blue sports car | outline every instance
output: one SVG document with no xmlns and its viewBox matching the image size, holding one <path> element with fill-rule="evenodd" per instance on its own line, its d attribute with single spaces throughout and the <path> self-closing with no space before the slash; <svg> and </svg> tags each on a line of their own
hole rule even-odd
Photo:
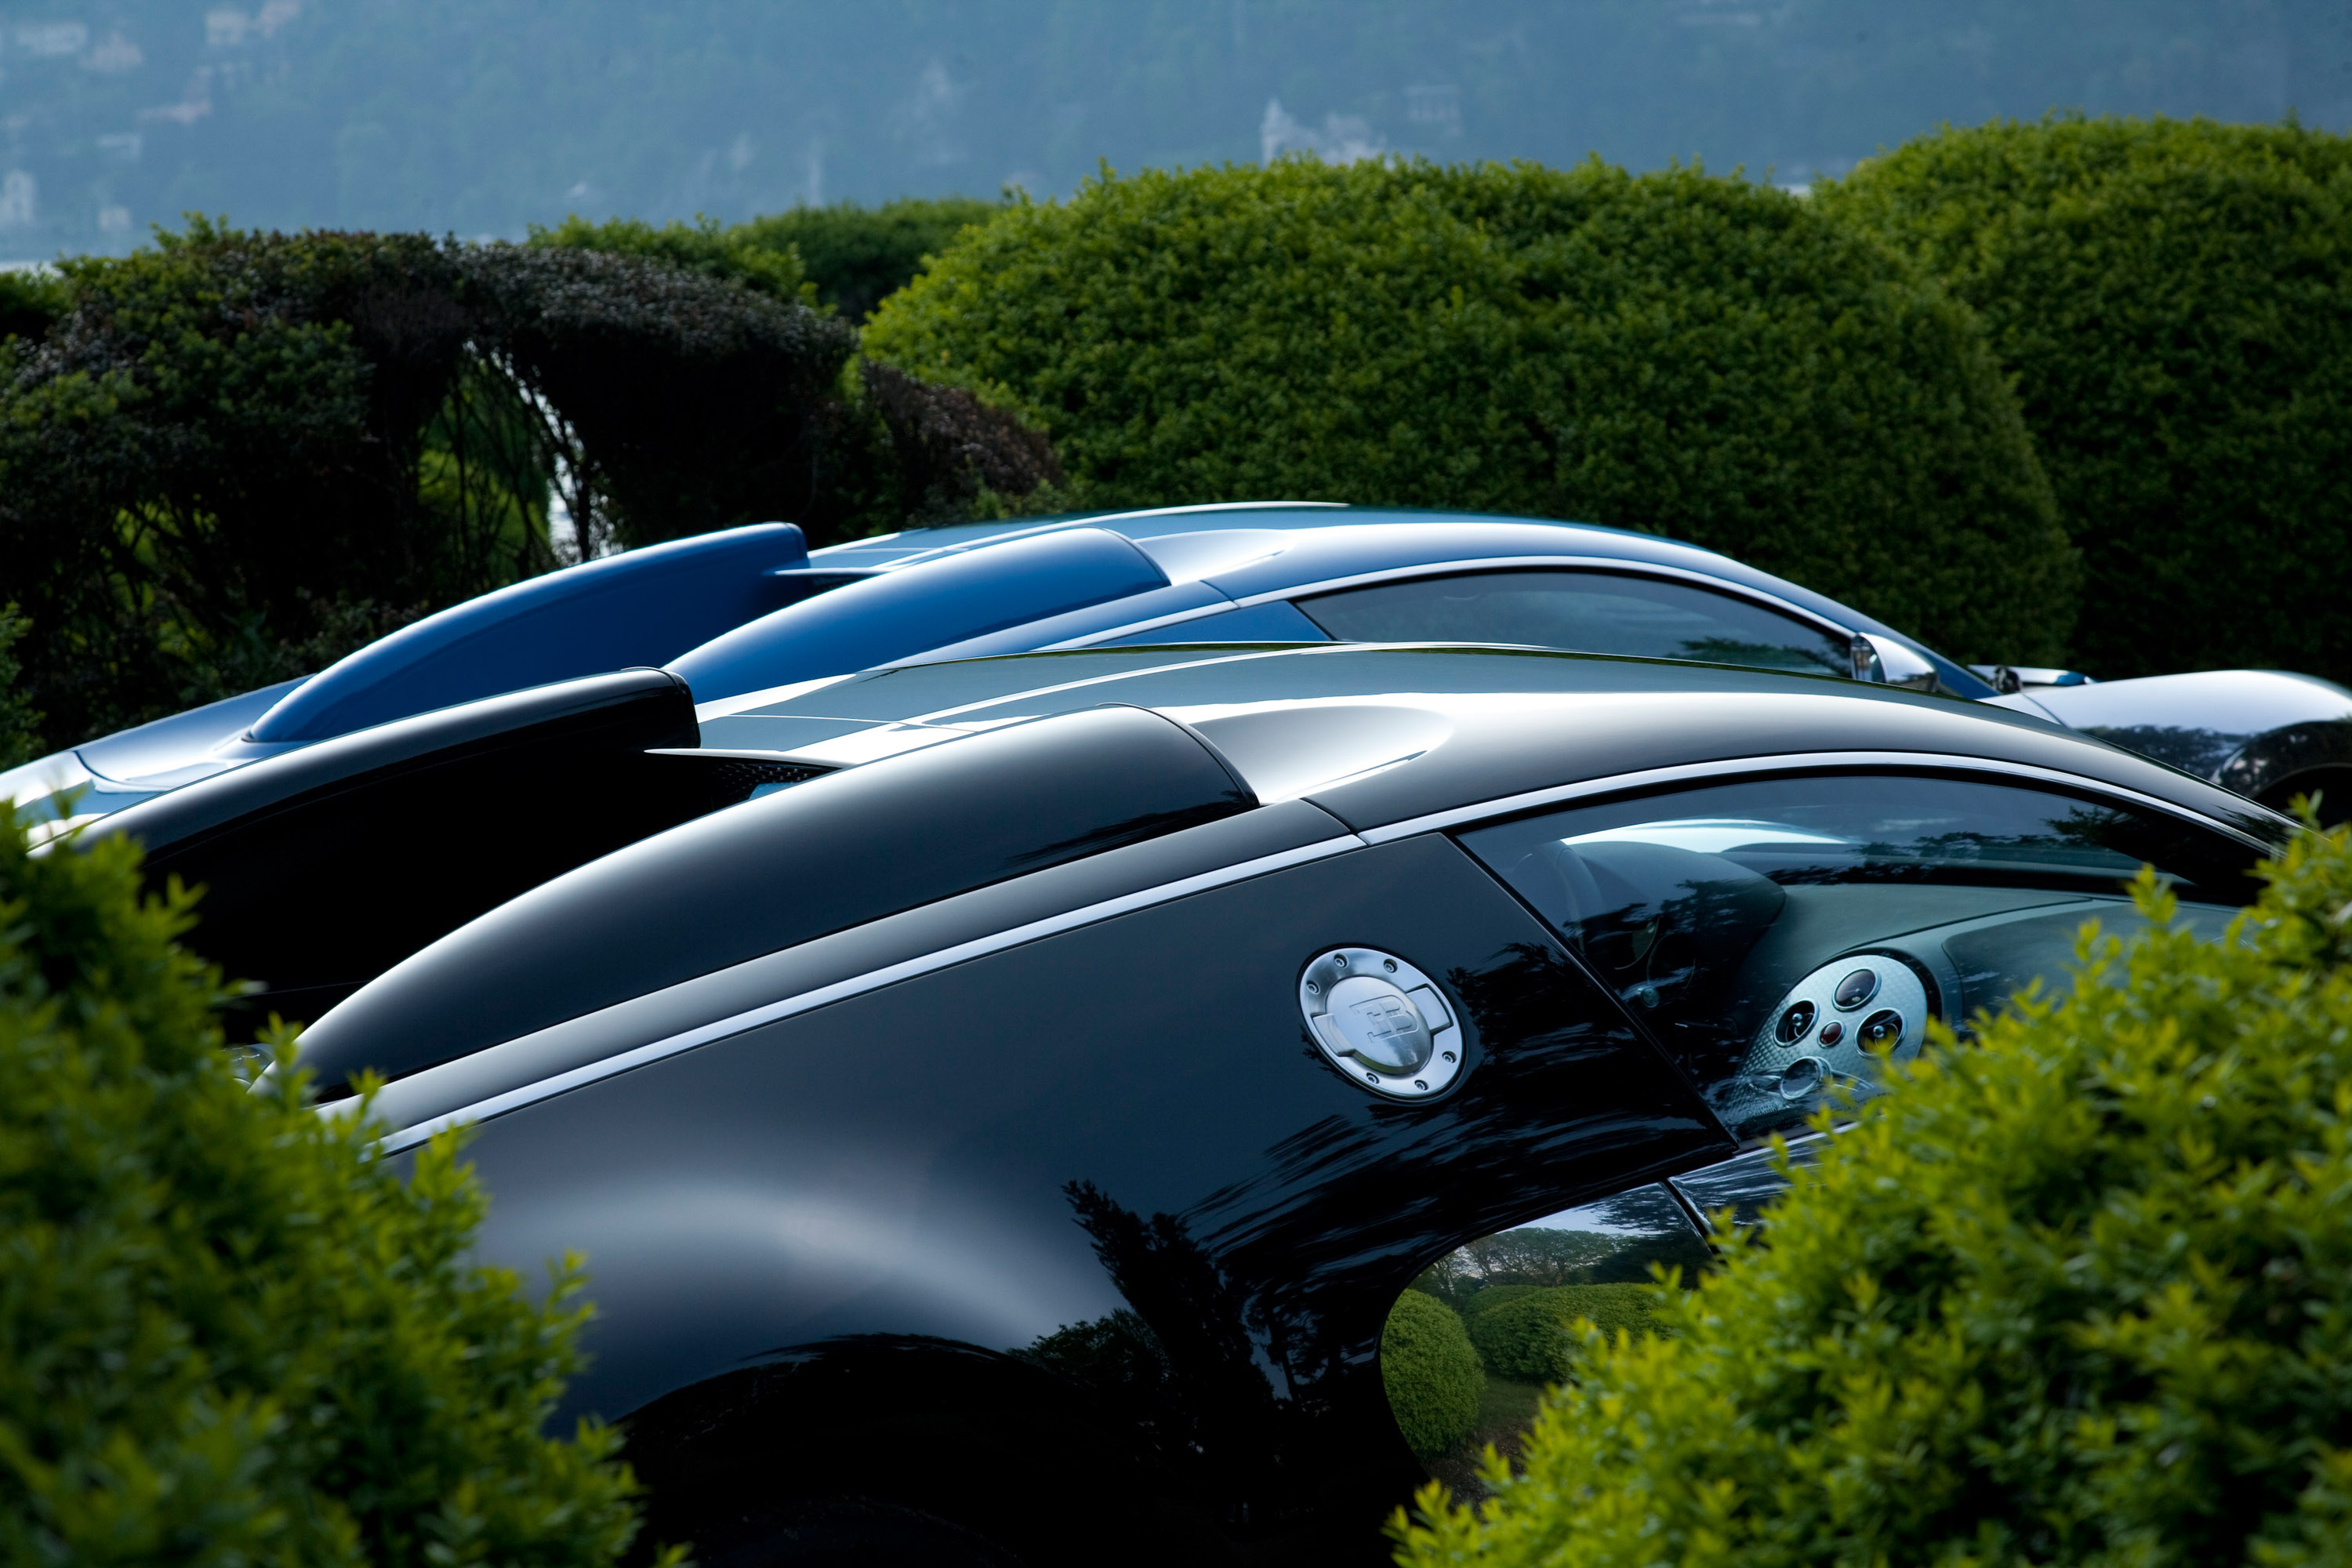
<svg viewBox="0 0 2352 1568">
<path fill-rule="evenodd" d="M 798 528 L 772 523 L 696 537 L 573 567 L 484 595 L 405 627 L 315 675 L 105 737 L 0 775 L 0 791 L 38 816 L 82 822 L 257 760 L 421 712 L 593 673 L 660 666 L 684 679 L 704 717 L 727 715 L 860 669 L 1039 650 L 1175 643 L 1475 642 L 1752 667 L 1905 686 L 2014 709 L 2114 742 L 2275 806 L 2313 789 L 2352 802 L 2352 693 L 2323 679 L 2281 672 L 2236 669 L 2098 683 L 2069 670 L 1959 665 L 1871 616 L 1723 555 L 1649 534 L 1579 524 L 1292 502 L 1245 502 L 923 529 L 807 552 Z"/>
</svg>

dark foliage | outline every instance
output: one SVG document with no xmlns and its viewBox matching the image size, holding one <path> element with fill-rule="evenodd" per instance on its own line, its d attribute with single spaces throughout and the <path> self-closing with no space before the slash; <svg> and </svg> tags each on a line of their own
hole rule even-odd
<svg viewBox="0 0 2352 1568">
<path fill-rule="evenodd" d="M 826 206 L 803 206 L 727 226 L 705 217 L 691 225 L 675 221 L 660 226 L 618 217 L 595 225 L 575 215 L 553 227 L 532 226 L 530 243 L 653 258 L 743 284 L 759 291 L 829 307 L 845 321 L 861 323 L 883 298 L 911 281 L 929 257 L 945 249 L 967 226 L 988 223 L 1006 204 L 966 197 L 904 198 L 868 208 L 848 201 Z"/>
<path fill-rule="evenodd" d="M 21 271 L 0 271 L 0 343 L 12 336 L 35 341 L 42 337 L 68 307 L 68 289 L 60 277 Z"/>
<path fill-rule="evenodd" d="M 824 447 L 842 419 L 831 394 L 856 342 L 854 331 L 793 300 L 781 300 L 723 279 L 658 260 L 576 247 L 496 245 L 466 253 L 463 262 L 496 363 L 551 413 L 572 479 L 568 499 L 583 543 L 635 545 L 770 518 L 806 519 L 821 510 L 828 478 Z"/>
<path fill-rule="evenodd" d="M 248 645 L 310 643 L 330 634 L 342 606 L 408 605 L 461 595 L 531 563 L 528 542 L 480 538 L 482 518 L 428 508 L 416 485 L 427 423 L 444 402 L 469 331 L 449 254 L 420 237 L 244 235 L 201 222 L 127 260 L 64 263 L 72 306 L 17 363 L 0 400 L 0 598 L 14 599 L 34 625 L 23 651 L 26 679 L 55 738 L 66 739 L 207 697 Z"/>
<path fill-rule="evenodd" d="M 925 519 L 997 511 L 1052 488 L 1059 470 L 1040 437 L 968 397 L 890 379 L 868 406 L 866 384 L 844 374 L 856 334 L 811 305 L 773 252 L 708 253 L 710 230 L 622 225 L 635 255 L 574 243 L 475 247 L 411 236 L 245 234 L 201 221 L 127 259 L 72 261 L 56 286 L 67 306 L 39 338 L 0 344 L 0 603 L 15 602 L 33 628 L 18 646 L 26 691 L 51 747 L 317 668 L 423 613 L 585 554 L 772 518 L 801 522 L 815 544 Z M 571 542 L 550 539 L 550 490 L 559 491 L 574 524 Z"/>
<path fill-rule="evenodd" d="M 962 237 L 930 269 L 882 305 L 866 335 L 867 352 L 914 374 L 968 386 L 1044 429 L 1090 502 L 1139 505 L 1279 497 L 1486 510 L 1638 527 L 1717 548 L 1850 602 L 1969 658 L 2056 656 L 2072 620 L 2074 564 L 2012 397 L 1974 319 L 1881 242 L 1777 191 L 1679 169 L 1636 178 L 1593 163 L 1571 171 L 1381 163 L 1339 168 L 1290 159 L 1268 168 L 1203 169 L 1092 181 L 1070 203 L 1017 205 Z"/>
<path fill-rule="evenodd" d="M 2074 660 L 2105 678 L 2228 666 L 2286 667 L 2352 680 L 2352 554 L 2344 548 L 2352 505 L 2352 140 L 2297 128 L 2074 118 L 1948 132 L 1906 143 L 1817 196 L 1826 210 L 1868 224 L 1920 258 L 1983 317 L 1995 352 L 2016 378 L 2026 418 L 2088 574 Z"/>
<path fill-rule="evenodd" d="M 666 261 L 708 276 L 735 282 L 782 300 L 817 303 L 817 289 L 808 279 L 800 256 L 789 244 L 765 245 L 751 238 L 748 226 L 724 227 L 708 217 L 690 225 L 676 221 L 657 226 L 643 220 L 616 217 L 597 225 L 573 216 L 553 227 L 531 226 L 531 246 L 588 250 Z"/>
<path fill-rule="evenodd" d="M 6 771 L 40 754 L 39 727 L 42 715 L 31 707 L 24 693 L 16 647 L 28 627 L 14 605 L 0 606 L 0 771 Z"/>
<path fill-rule="evenodd" d="M 1059 488 L 1065 480 L 1058 460 L 1047 438 L 1003 411 L 985 405 L 967 390 L 925 383 L 892 367 L 866 360 L 860 364 L 866 404 L 887 431 L 895 461 L 898 508 L 908 520 L 951 520 L 970 516 L 974 504 L 984 498 L 1030 496 L 1044 487 Z"/>
</svg>

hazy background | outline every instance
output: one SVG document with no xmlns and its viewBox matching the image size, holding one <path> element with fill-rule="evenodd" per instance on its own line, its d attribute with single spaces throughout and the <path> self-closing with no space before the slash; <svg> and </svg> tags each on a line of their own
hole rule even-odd
<svg viewBox="0 0 2352 1568">
<path fill-rule="evenodd" d="M 2352 0 L 0 0 L 0 261 L 128 248 L 190 208 L 250 226 L 406 228 L 508 237 L 565 215 L 740 218 L 798 204 L 1024 187 L 1037 196 L 1066 193 L 1096 168 L 1256 160 L 1295 147 L 1338 158 L 1387 153 L 1569 163 L 1591 153 L 1639 169 L 1682 158 L 1793 184 L 1842 172 L 1873 151 L 1937 125 L 2062 109 L 2305 121 L 2352 129 Z"/>
</svg>

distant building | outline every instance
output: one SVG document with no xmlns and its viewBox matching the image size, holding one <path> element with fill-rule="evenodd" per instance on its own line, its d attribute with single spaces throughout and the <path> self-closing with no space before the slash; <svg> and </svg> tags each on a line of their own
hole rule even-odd
<svg viewBox="0 0 2352 1568">
<path fill-rule="evenodd" d="M 9 171 L 0 181 L 0 230 L 33 227 L 37 220 L 37 180 L 31 173 L 18 169 Z"/>
<path fill-rule="evenodd" d="M 1281 107 L 1278 99 L 1270 98 L 1260 123 L 1262 163 L 1270 164 L 1286 152 L 1307 152 L 1326 163 L 1343 165 L 1381 156 L 1386 151 L 1385 143 L 1364 117 L 1327 114 L 1319 129 L 1303 125 Z"/>
<path fill-rule="evenodd" d="M 1458 135 L 1462 128 L 1460 92 L 1457 86 L 1451 84 L 1412 85 L 1406 88 L 1407 119 L 1413 124 L 1432 127 L 1444 135 Z"/>
</svg>

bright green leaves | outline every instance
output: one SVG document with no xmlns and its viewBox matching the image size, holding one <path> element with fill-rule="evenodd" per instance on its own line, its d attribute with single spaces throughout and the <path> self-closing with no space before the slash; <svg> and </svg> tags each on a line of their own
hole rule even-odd
<svg viewBox="0 0 2352 1568">
<path fill-rule="evenodd" d="M 172 942 L 189 921 L 187 898 L 142 899 L 136 848 L 119 840 L 34 856 L 11 826 L 0 830 L 0 1561 L 148 1563 L 601 1564 L 614 1562 L 634 1533 L 633 1487 L 601 1427 L 551 1441 L 540 1429 L 576 1361 L 578 1265 L 567 1264 L 548 1298 L 466 1258 L 484 1200 L 447 1140 L 419 1153 L 412 1180 L 374 1155 L 369 1132 L 348 1119 L 321 1120 L 290 1076 L 249 1091 L 233 1069 L 211 1012 L 220 980 Z"/>
<path fill-rule="evenodd" d="M 2169 897 L 2144 877 L 2138 897 L 2155 927 L 2127 943 L 2086 937 L 2082 980 L 2068 994 L 2017 1005 L 1964 1046 L 1948 1039 L 1908 1068 L 1794 1183 L 1760 1236 L 1729 1237 L 1727 1266 L 1655 1309 L 1677 1337 L 1608 1344 L 1596 1336 L 1528 1443 L 1524 1474 L 1493 1479 L 1500 1498 L 1482 1517 L 1440 1509 L 1404 1534 L 1402 1563 L 1853 1564 L 1907 1563 L 2204 1564 L 2339 1561 L 2347 1529 L 2344 1438 L 2352 1413 L 2352 841 L 2305 835 L 2269 868 L 2270 888 L 2229 941 L 2210 944 L 2167 924 Z"/>
</svg>

